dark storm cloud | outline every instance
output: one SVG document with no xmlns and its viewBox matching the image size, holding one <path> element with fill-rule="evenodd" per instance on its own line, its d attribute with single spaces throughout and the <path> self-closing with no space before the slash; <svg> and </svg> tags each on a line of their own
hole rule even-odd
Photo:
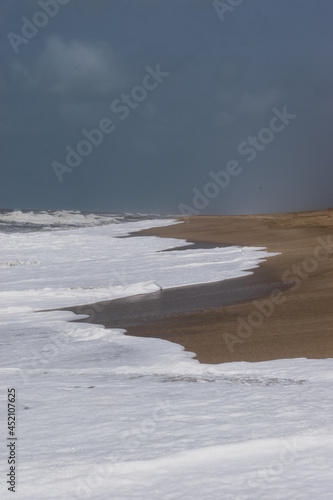
<svg viewBox="0 0 333 500">
<path fill-rule="evenodd" d="M 332 149 L 331 138 L 333 109 L 331 56 L 333 41 L 330 21 L 333 7 L 329 0 L 247 0 L 225 13 L 222 23 L 211 0 L 117 0 L 111 1 L 73 0 L 60 4 L 27 0 L 2 3 L 0 25 L 3 38 L 1 56 L 3 72 L 0 79 L 1 119 L 1 206 L 21 208 L 75 208 L 85 210 L 178 212 L 181 203 L 193 208 L 194 187 L 202 193 L 211 171 L 218 172 L 231 160 L 236 159 L 245 164 L 242 173 L 208 203 L 203 213 L 237 213 L 322 208 L 333 205 L 330 186 Z M 50 164 L 55 161 L 65 163 L 66 145 L 74 149 L 82 138 L 82 130 L 94 130 L 105 117 L 113 120 L 116 128 L 70 173 L 65 174 L 60 184 Z M 274 108 L 281 110 L 285 106 L 298 117 L 248 164 L 238 152 L 239 143 L 256 134 L 269 123 Z M 134 104 L 125 120 L 111 110 L 111 104 L 141 85 L 148 65 L 154 69 L 159 63 L 161 70 L 170 74 L 157 88 Z M 7 36 L 10 32 L 21 36 L 24 22 L 39 19 L 35 12 L 51 12 L 53 7 L 55 13 L 27 42 L 19 44 L 17 54 Z"/>
</svg>

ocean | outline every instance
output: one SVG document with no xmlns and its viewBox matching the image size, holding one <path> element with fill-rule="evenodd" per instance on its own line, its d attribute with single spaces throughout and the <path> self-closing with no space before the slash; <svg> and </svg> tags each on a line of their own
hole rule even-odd
<svg viewBox="0 0 333 500">
<path fill-rule="evenodd" d="M 119 214 L 101 213 L 61 210 L 47 210 L 43 211 L 39 210 L 8 210 L 0 209 L 0 232 L 25 232 L 48 231 L 60 229 L 70 229 L 95 226 L 129 222 L 142 221 L 147 219 L 151 220 L 167 218 L 154 214 L 146 215 L 148 214 L 129 213 Z"/>
<path fill-rule="evenodd" d="M 180 223 L 170 217 L 142 214 L 83 213 L 78 211 L 38 211 L 0 210 L 0 266 L 1 412 L 3 452 L 0 489 L 1 498 L 11 498 L 10 481 L 9 449 L 4 443 L 15 443 L 15 486 L 17 499 L 48 499 L 191 500 L 195 498 L 208 500 L 313 499 L 326 500 L 330 497 L 333 460 L 332 389 L 333 383 L 332 360 L 285 359 L 258 363 L 201 364 L 179 345 L 159 339 L 126 336 L 124 329 L 107 329 L 99 325 L 71 322 L 78 318 L 73 312 L 48 310 L 153 292 L 162 289 L 222 280 L 248 275 L 264 261 L 274 255 L 263 248 L 241 247 L 180 249 L 189 244 L 184 240 L 130 235 L 138 230 Z M 7 430 L 7 390 L 15 389 L 15 428 L 9 437 Z"/>
</svg>

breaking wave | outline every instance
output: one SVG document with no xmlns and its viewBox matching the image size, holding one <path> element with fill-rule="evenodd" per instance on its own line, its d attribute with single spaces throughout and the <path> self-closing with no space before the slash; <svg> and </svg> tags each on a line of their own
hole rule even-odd
<svg viewBox="0 0 333 500">
<path fill-rule="evenodd" d="M 13 210 L 0 210 L 0 232 L 20 232 L 43 231 L 58 230 L 97 226 L 113 224 L 124 222 L 135 221 L 150 218 L 161 218 L 157 215 L 149 216 L 145 214 L 119 214 L 97 213 L 89 213 L 78 211 L 58 210 L 60 211 L 50 210 L 43 211 Z"/>
</svg>

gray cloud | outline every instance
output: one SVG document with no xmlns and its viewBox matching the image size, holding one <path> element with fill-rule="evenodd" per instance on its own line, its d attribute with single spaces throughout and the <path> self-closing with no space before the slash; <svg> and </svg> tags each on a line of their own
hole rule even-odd
<svg viewBox="0 0 333 500">
<path fill-rule="evenodd" d="M 25 90 L 37 92 L 47 95 L 54 99 L 98 99 L 107 97 L 117 90 L 128 84 L 128 78 L 125 71 L 118 64 L 116 56 L 109 44 L 98 42 L 90 42 L 74 39 L 67 41 L 59 35 L 54 35 L 46 38 L 45 47 L 33 65 L 29 68 L 19 61 L 13 62 L 13 71 L 16 78 Z"/>
</svg>

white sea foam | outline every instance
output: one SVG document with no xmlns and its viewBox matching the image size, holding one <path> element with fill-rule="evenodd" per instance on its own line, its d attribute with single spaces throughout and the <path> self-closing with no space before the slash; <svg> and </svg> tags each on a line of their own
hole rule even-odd
<svg viewBox="0 0 333 500">
<path fill-rule="evenodd" d="M 66 231 L 0 234 L 1 262 L 34 262 L 34 265 L 0 267 L 1 394 L 4 399 L 8 386 L 17 388 L 18 436 L 18 499 L 57 499 L 178 500 L 198 498 L 208 500 L 312 499 L 327 500 L 331 491 L 330 476 L 333 464 L 332 393 L 332 360 L 280 360 L 261 363 L 201 364 L 180 346 L 158 339 L 125 336 L 122 329 L 108 329 L 98 325 L 70 322 L 78 317 L 67 311 L 35 312 L 42 309 L 88 303 L 142 293 L 151 293 L 161 288 L 213 281 L 248 274 L 264 258 L 275 258 L 263 249 L 233 247 L 204 250 L 160 251 L 185 245 L 185 241 L 149 237 L 117 238 L 139 229 L 170 224 L 166 219 L 85 228 Z M 1 498 L 12 498 L 3 480 Z M 2 404 L 2 429 L 6 428 L 5 404 Z M 6 463 L 1 477 L 8 473 Z"/>
</svg>

